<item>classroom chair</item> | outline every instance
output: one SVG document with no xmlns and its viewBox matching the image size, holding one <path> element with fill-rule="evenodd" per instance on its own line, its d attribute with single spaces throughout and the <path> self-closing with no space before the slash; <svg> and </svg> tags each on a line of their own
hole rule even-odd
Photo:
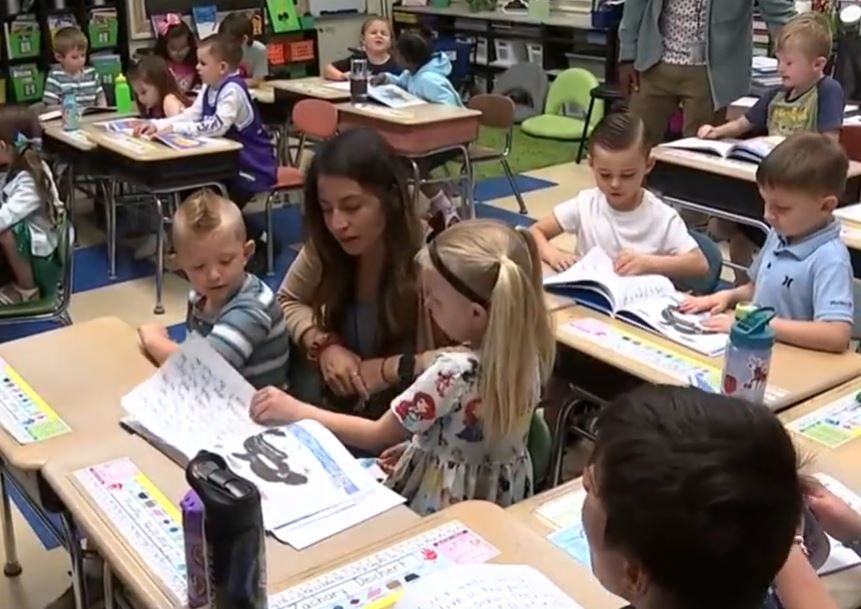
<svg viewBox="0 0 861 609">
<path fill-rule="evenodd" d="M 318 141 L 329 139 L 337 133 L 338 121 L 338 111 L 332 103 L 316 99 L 306 99 L 296 103 L 291 114 L 291 124 L 298 138 L 298 142 L 293 164 L 280 166 L 277 171 L 277 182 L 267 195 L 265 207 L 267 238 L 266 273 L 271 277 L 274 273 L 274 239 L 273 204 L 276 194 L 303 189 L 305 184 L 305 174 L 300 168 L 303 154 L 308 138 Z"/>
<path fill-rule="evenodd" d="M 551 460 L 553 441 L 549 427 L 545 421 L 543 409 L 539 408 L 533 412 L 528 438 L 527 448 L 531 458 L 533 467 L 533 490 L 537 492 L 553 488 L 549 484 L 548 476 Z"/>
<path fill-rule="evenodd" d="M 855 161 L 861 161 L 861 125 L 848 125 L 841 128 L 839 136 L 839 141 L 849 159 Z"/>
<path fill-rule="evenodd" d="M 597 101 L 589 123 L 583 118 L 565 115 L 566 108 L 572 105 L 584 111 L 589 105 L 592 90 L 599 85 L 596 77 L 590 72 L 581 68 L 569 68 L 558 75 L 550 87 L 543 115 L 533 117 L 523 122 L 522 128 L 525 133 L 540 138 L 574 141 L 589 137 L 594 126 L 604 117 L 604 101 Z"/>
<path fill-rule="evenodd" d="M 510 98 L 493 94 L 481 94 L 473 97 L 469 100 L 468 107 L 480 111 L 481 115 L 479 120 L 482 127 L 505 130 L 505 141 L 502 150 L 473 143 L 469 147 L 469 153 L 470 159 L 473 164 L 485 162 L 498 161 L 501 165 L 517 201 L 520 213 L 526 215 L 528 211 L 512 170 L 508 161 L 508 156 L 512 148 L 515 108 L 515 104 Z"/>
<path fill-rule="evenodd" d="M 548 77 L 541 66 L 533 63 L 519 63 L 507 69 L 497 80 L 492 92 L 497 95 L 503 95 L 511 98 L 515 104 L 514 123 L 520 124 L 527 119 L 541 114 L 546 102 L 549 85 Z"/>
<path fill-rule="evenodd" d="M 723 256 L 718 244 L 707 235 L 698 231 L 690 230 L 689 234 L 694 238 L 706 258 L 708 265 L 708 274 L 702 278 L 686 279 L 678 282 L 678 289 L 685 292 L 691 292 L 697 295 L 704 295 L 713 293 L 719 285 L 723 264 Z"/>
<path fill-rule="evenodd" d="M 59 241 L 55 254 L 60 264 L 59 270 L 49 273 L 39 273 L 44 275 L 38 285 L 42 296 L 39 300 L 16 305 L 0 306 L 0 325 L 41 321 L 53 321 L 65 326 L 71 325 L 72 321 L 68 311 L 72 290 L 74 239 L 74 230 L 70 214 L 65 212 L 58 230 Z"/>
<path fill-rule="evenodd" d="M 576 161 L 579 165 L 585 150 L 589 135 L 592 115 L 597 102 L 600 101 L 603 105 L 606 114 L 612 109 L 613 105 L 624 101 L 625 97 L 617 87 L 603 83 L 591 89 L 590 94 L 590 99 L 584 122 L 583 129 L 578 148 Z"/>
</svg>

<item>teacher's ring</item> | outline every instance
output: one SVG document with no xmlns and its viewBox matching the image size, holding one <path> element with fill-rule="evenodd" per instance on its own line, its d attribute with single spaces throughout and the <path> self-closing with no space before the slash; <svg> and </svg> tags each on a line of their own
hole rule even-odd
<svg viewBox="0 0 861 609">
<path fill-rule="evenodd" d="M 353 371 L 351 374 L 351 376 L 355 378 L 360 376 L 358 372 L 357 371 Z"/>
</svg>

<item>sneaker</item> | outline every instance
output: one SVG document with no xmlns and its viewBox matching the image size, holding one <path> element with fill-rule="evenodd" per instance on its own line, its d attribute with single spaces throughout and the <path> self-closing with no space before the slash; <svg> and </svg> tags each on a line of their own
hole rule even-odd
<svg viewBox="0 0 861 609">
<path fill-rule="evenodd" d="M 38 287 L 31 289 L 24 289 L 13 283 L 0 287 L 0 305 L 15 305 L 38 300 L 39 298 L 39 291 Z"/>
</svg>

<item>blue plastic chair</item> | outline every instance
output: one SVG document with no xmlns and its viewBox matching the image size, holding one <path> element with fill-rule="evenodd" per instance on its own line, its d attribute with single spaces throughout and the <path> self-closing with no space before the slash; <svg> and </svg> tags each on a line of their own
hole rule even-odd
<svg viewBox="0 0 861 609">
<path fill-rule="evenodd" d="M 723 264 L 723 256 L 718 244 L 707 235 L 696 231 L 689 231 L 705 256 L 708 264 L 708 272 L 706 276 L 700 278 L 688 279 L 678 282 L 678 288 L 682 291 L 689 291 L 697 295 L 711 294 L 716 290 L 720 281 Z"/>
</svg>

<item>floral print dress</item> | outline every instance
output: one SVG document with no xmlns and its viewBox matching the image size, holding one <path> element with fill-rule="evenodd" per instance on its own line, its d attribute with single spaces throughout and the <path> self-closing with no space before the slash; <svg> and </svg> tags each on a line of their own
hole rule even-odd
<svg viewBox="0 0 861 609">
<path fill-rule="evenodd" d="M 478 354 L 474 352 L 452 352 L 440 355 L 428 369 L 403 393 L 392 401 L 391 410 L 406 429 L 414 434 L 387 483 L 392 489 L 406 497 L 411 508 L 422 515 L 430 514 L 463 500 L 486 500 L 505 507 L 533 495 L 533 472 L 527 442 L 531 417 L 524 417 L 521 425 L 508 436 L 491 441 L 485 437 L 478 415 L 481 405 L 478 389 L 480 366 Z M 537 376 L 534 404 L 539 400 Z"/>
</svg>

